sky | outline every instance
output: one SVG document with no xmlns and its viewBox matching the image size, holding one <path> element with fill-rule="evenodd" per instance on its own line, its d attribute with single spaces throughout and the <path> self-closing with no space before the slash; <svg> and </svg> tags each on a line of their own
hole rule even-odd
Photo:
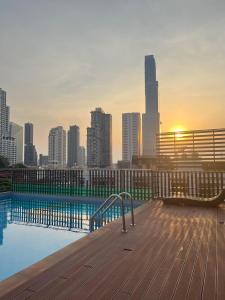
<svg viewBox="0 0 225 300">
<path fill-rule="evenodd" d="M 86 129 L 90 124 L 90 112 L 97 107 L 102 107 L 105 112 L 113 114 L 113 158 L 115 162 L 121 158 L 121 125 L 123 112 L 144 112 L 145 97 L 144 92 L 144 55 L 154 54 L 157 66 L 157 78 L 159 82 L 159 106 L 161 117 L 161 131 L 169 131 L 176 128 L 185 129 L 225 128 L 225 0 L 99 0 L 0 0 L 0 87 L 7 91 L 7 102 L 11 109 L 11 120 L 22 125 L 26 122 L 32 122 L 34 126 L 34 139 L 38 152 L 47 154 L 48 144 L 48 133 L 50 128 L 62 125 L 65 129 L 74 124 L 80 127 L 82 145 L 86 145 Z"/>
</svg>

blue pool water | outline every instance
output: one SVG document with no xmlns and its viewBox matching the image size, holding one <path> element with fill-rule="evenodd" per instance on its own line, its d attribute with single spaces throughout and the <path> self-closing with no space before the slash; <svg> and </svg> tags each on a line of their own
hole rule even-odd
<svg viewBox="0 0 225 300">
<path fill-rule="evenodd" d="M 23 269 L 71 243 L 83 237 L 88 233 L 89 227 L 89 221 L 90 217 L 102 203 L 100 200 L 88 199 L 77 200 L 63 197 L 51 197 L 36 195 L 30 195 L 11 194 L 0 196 L 0 281 Z M 112 220 L 120 216 L 120 206 L 116 205 L 112 209 L 107 217 L 108 219 Z M 125 210 L 128 211 L 128 206 Z"/>
</svg>

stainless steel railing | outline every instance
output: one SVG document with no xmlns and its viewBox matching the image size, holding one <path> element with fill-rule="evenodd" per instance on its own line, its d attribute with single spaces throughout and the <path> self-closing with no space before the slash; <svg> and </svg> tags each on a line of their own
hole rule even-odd
<svg viewBox="0 0 225 300">
<path fill-rule="evenodd" d="M 132 221 L 131 226 L 135 226 L 134 219 L 134 209 L 133 200 L 132 196 L 128 193 L 127 192 L 123 192 L 119 194 L 113 194 L 109 196 L 101 206 L 97 209 L 95 213 L 91 216 L 89 224 L 90 232 L 94 231 L 94 222 L 98 215 L 99 215 L 99 220 L 97 220 L 101 222 L 101 226 L 103 223 L 103 217 L 107 212 L 114 204 L 117 200 L 120 200 L 121 207 L 122 227 L 122 232 L 127 232 L 126 226 L 125 213 L 125 208 L 124 201 L 127 197 L 130 199 L 131 203 L 131 219 Z"/>
</svg>

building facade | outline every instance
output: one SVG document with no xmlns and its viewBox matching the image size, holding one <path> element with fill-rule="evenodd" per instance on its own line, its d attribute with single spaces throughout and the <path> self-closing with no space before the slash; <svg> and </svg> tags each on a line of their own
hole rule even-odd
<svg viewBox="0 0 225 300">
<path fill-rule="evenodd" d="M 123 113 L 122 116 L 122 160 L 131 162 L 134 155 L 138 156 L 140 155 L 141 145 L 141 122 L 140 113 Z"/>
<path fill-rule="evenodd" d="M 48 165 L 48 156 L 46 155 L 40 154 L 39 157 L 39 166 L 42 167 L 47 167 Z"/>
<path fill-rule="evenodd" d="M 12 165 L 16 163 L 16 147 L 15 138 L 14 138 L 10 136 L 9 125 L 9 118 L 10 110 L 8 106 L 6 104 L 6 92 L 2 89 L 0 87 L 0 155 L 8 159 L 10 165 Z"/>
<path fill-rule="evenodd" d="M 9 130 L 10 134 L 10 136 L 14 138 L 15 139 L 16 151 L 16 163 L 23 163 L 23 127 L 13 122 L 10 122 Z"/>
<path fill-rule="evenodd" d="M 49 133 L 48 140 L 48 161 L 49 167 L 54 168 L 65 168 L 66 166 L 66 132 L 61 125 L 57 127 L 51 129 Z"/>
<path fill-rule="evenodd" d="M 112 163 L 112 117 L 110 114 L 106 114 L 101 108 L 96 108 L 96 110 L 91 112 L 91 127 L 87 129 L 87 166 L 91 168 L 101 168 L 110 167 Z"/>
<path fill-rule="evenodd" d="M 78 166 L 81 167 L 85 167 L 86 163 L 86 153 L 85 148 L 84 146 L 80 146 L 79 148 L 78 155 Z"/>
<path fill-rule="evenodd" d="M 155 59 L 153 55 L 145 56 L 145 112 L 142 117 L 142 132 L 143 154 L 145 156 L 149 155 L 156 156 L 156 142 L 157 136 L 160 131 L 160 115 L 158 109 L 158 82 L 156 79 L 156 66 Z"/>
<path fill-rule="evenodd" d="M 79 156 L 80 138 L 80 130 L 78 126 L 74 125 L 72 126 L 70 126 L 67 136 L 67 166 L 70 168 L 77 166 L 78 166 Z"/>
<path fill-rule="evenodd" d="M 37 153 L 35 145 L 33 143 L 33 124 L 31 123 L 25 123 L 24 128 L 24 164 L 27 166 L 37 166 Z"/>
<path fill-rule="evenodd" d="M 24 141 L 25 145 L 29 144 L 33 144 L 33 124 L 31 123 L 25 123 L 24 128 L 25 132 L 25 136 Z"/>
<path fill-rule="evenodd" d="M 2 136 L 1 139 L 1 143 L 0 148 L 1 156 L 6 157 L 8 160 L 10 165 L 12 165 L 16 164 L 16 143 L 14 138 L 9 136 Z"/>
<path fill-rule="evenodd" d="M 0 88 L 0 136 L 4 136 L 9 134 L 9 113 L 10 109 L 9 108 L 6 104 L 6 92 Z"/>
</svg>

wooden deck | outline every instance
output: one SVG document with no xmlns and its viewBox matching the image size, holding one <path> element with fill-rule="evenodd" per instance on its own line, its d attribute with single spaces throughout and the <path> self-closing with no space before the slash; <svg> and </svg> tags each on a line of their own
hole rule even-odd
<svg viewBox="0 0 225 300">
<path fill-rule="evenodd" d="M 211 208 L 164 206 L 161 201 L 154 201 L 136 209 L 135 216 L 136 228 L 129 228 L 129 233 L 121 233 L 120 219 L 78 241 L 31 267 L 2 282 L 0 286 L 0 299 L 127 299 L 191 299 L 225 299 L 225 207 Z"/>
</svg>

